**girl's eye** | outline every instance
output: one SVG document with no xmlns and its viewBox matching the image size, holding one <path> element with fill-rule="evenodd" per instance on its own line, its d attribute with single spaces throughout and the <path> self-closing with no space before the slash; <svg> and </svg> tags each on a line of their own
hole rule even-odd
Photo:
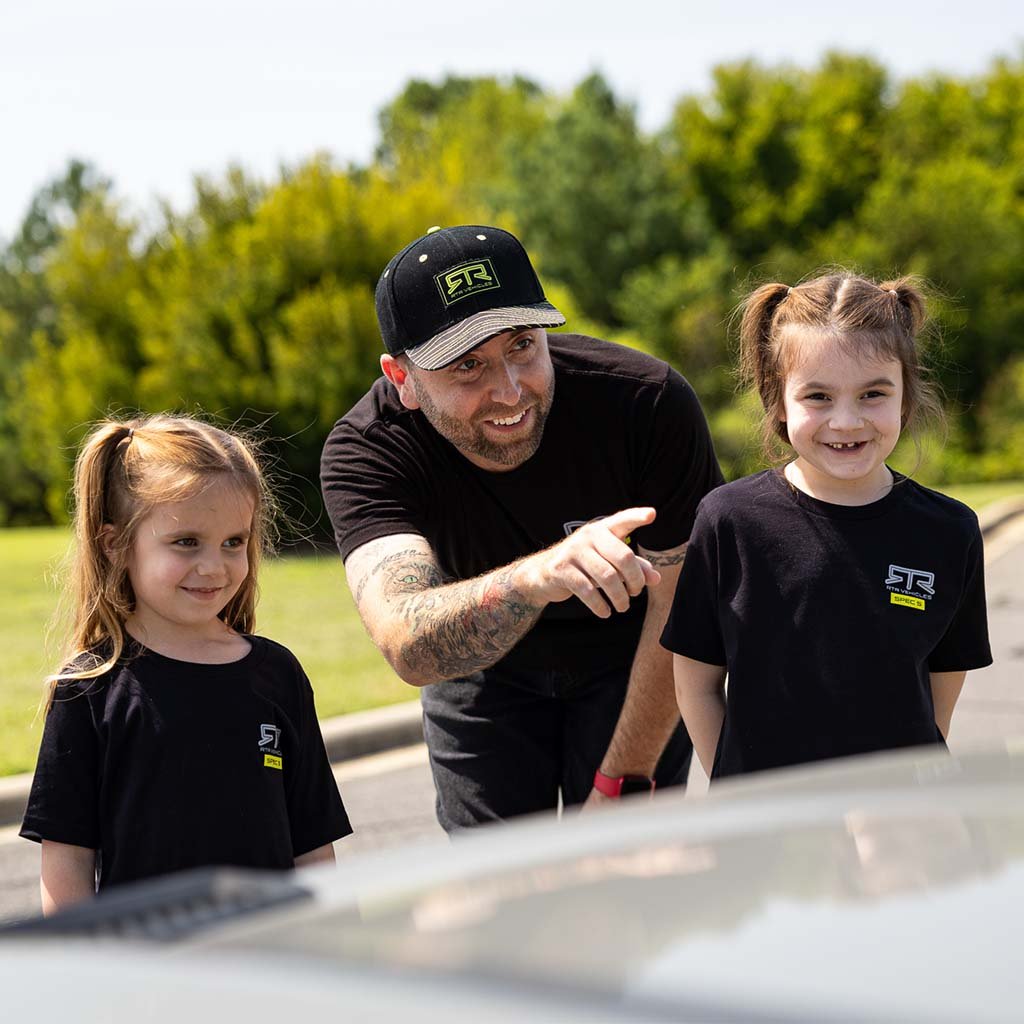
<svg viewBox="0 0 1024 1024">
<path fill-rule="evenodd" d="M 191 537 L 187 537 L 185 538 L 179 538 L 174 541 L 174 545 L 186 548 L 190 548 L 196 546 L 197 540 Z"/>
<path fill-rule="evenodd" d="M 864 396 L 865 398 L 870 399 L 882 398 L 886 397 L 886 393 L 882 391 L 876 390 L 871 390 L 873 391 L 866 392 Z"/>
<path fill-rule="evenodd" d="M 244 546 L 245 540 L 240 537 L 234 537 L 224 541 L 224 546 L 230 549 L 235 549 Z"/>
<path fill-rule="evenodd" d="M 828 395 L 824 393 L 819 392 L 815 392 L 810 394 L 806 396 L 807 400 L 816 401 L 823 401 L 828 400 Z"/>
</svg>

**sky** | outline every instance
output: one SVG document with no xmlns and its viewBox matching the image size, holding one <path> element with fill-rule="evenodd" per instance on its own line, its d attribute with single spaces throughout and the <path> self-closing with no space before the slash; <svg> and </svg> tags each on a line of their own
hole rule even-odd
<svg viewBox="0 0 1024 1024">
<path fill-rule="evenodd" d="M 591 70 L 603 72 L 620 98 L 634 103 L 646 130 L 662 127 L 680 95 L 708 92 L 714 65 L 747 57 L 812 67 L 829 47 L 874 56 L 899 78 L 937 71 L 966 75 L 983 72 L 995 56 L 1024 57 L 1024 5 L 986 0 L 953 3 L 931 2 L 786 3 L 571 0 L 449 0 L 445 3 L 407 0 L 292 0 L 286 3 L 248 0 L 53 0 L 7 1 L 0 22 L 0 240 L 10 240 L 37 189 L 61 173 L 72 156 L 88 160 L 114 182 L 115 193 L 137 215 L 155 209 L 156 196 L 187 208 L 195 173 L 220 176 L 232 162 L 265 180 L 323 150 L 341 162 L 368 163 L 377 139 L 377 114 L 413 76 L 439 82 L 446 73 L 524 75 L 557 92 L 567 92 Z"/>
</svg>

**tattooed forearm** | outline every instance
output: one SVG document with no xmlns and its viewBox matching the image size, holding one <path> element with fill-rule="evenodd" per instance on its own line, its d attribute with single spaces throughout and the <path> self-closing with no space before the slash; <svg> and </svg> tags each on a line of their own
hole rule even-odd
<svg viewBox="0 0 1024 1024">
<path fill-rule="evenodd" d="M 639 553 L 651 563 L 655 567 L 666 567 L 679 565 L 683 563 L 685 556 L 687 544 L 682 545 L 665 551 L 655 552 L 650 551 L 641 548 Z"/>
<path fill-rule="evenodd" d="M 514 566 L 509 566 L 485 576 L 406 598 L 402 603 L 401 612 L 409 629 L 409 636 L 399 652 L 405 665 L 414 666 L 418 674 L 441 680 L 468 674 L 489 667 L 502 658 L 532 626 L 540 615 L 543 606 L 530 603 L 514 584 Z"/>
<path fill-rule="evenodd" d="M 472 579 L 448 583 L 430 548 L 411 537 L 407 543 L 397 544 L 386 539 L 379 544 L 370 541 L 346 566 L 356 603 L 374 641 L 403 678 L 417 685 L 465 675 L 495 664 L 525 635 L 538 618 L 546 602 L 529 600 L 521 589 L 518 562 Z"/>
</svg>

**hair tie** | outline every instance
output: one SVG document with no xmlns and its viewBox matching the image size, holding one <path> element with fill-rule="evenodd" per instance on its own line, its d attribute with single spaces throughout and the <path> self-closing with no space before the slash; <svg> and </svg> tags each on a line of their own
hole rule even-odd
<svg viewBox="0 0 1024 1024">
<path fill-rule="evenodd" d="M 788 286 L 787 289 L 786 294 L 787 299 L 793 290 L 792 286 Z"/>
<path fill-rule="evenodd" d="M 128 441 L 129 443 L 132 441 L 134 434 L 134 427 L 127 427 L 127 433 L 123 439 Z"/>
<path fill-rule="evenodd" d="M 890 294 L 898 298 L 899 296 L 898 290 L 894 288 L 890 289 L 889 290 Z"/>
</svg>

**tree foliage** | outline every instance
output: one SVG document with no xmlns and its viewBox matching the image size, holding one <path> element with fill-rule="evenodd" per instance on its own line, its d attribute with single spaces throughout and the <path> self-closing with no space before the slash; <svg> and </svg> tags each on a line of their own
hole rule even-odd
<svg viewBox="0 0 1024 1024">
<path fill-rule="evenodd" d="M 0 524 L 61 520 L 74 448 L 86 424 L 111 409 L 198 409 L 232 423 L 263 423 L 289 494 L 308 525 L 318 515 L 317 462 L 324 435 L 377 376 L 380 345 L 372 301 L 376 278 L 389 256 L 434 223 L 497 222 L 518 231 L 533 254 L 550 296 L 570 317 L 570 326 L 638 345 L 669 360 L 692 380 L 709 411 L 720 452 L 731 474 L 757 465 L 750 441 L 756 406 L 735 395 L 729 321 L 742 293 L 763 279 L 795 281 L 824 265 L 846 264 L 879 276 L 912 271 L 933 281 L 943 342 L 937 372 L 955 416 L 951 444 L 931 472 L 966 479 L 1024 473 L 1024 62 L 1002 58 L 975 79 L 935 75 L 897 83 L 870 58 L 830 52 L 812 69 L 741 62 L 716 68 L 708 94 L 682 97 L 662 131 L 642 132 L 633 109 L 596 73 L 561 97 L 522 77 L 449 77 L 438 83 L 414 80 L 380 113 L 378 153 L 367 167 L 338 167 L 322 153 L 264 183 L 230 167 L 221 179 L 197 179 L 190 208 L 146 229 L 116 198 L 110 182 L 80 160 L 38 191 L 17 234 L 0 255 Z"/>
</svg>

